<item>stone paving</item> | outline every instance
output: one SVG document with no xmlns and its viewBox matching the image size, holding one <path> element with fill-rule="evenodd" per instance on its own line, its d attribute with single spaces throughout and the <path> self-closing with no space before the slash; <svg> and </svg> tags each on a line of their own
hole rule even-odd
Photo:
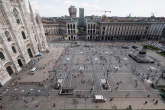
<svg viewBox="0 0 165 110">
<path fill-rule="evenodd" d="M 50 49 L 52 50 L 47 54 L 44 56 L 43 57 L 45 58 L 40 57 L 42 58 L 38 58 L 36 59 L 40 61 L 35 65 L 32 67 L 36 67 L 36 71 L 33 72 L 34 75 L 30 75 L 30 71 L 27 71 L 27 73 L 24 73 L 24 77 L 23 75 L 20 80 L 17 82 L 22 83 L 27 83 L 25 84 L 33 82 L 34 83 L 42 83 L 49 79 L 50 78 L 50 74 L 49 72 L 51 69 L 52 71 L 56 63 L 63 53 L 64 49 L 65 48 L 59 48 L 59 47 L 57 48 L 55 47 Z M 55 56 L 57 57 L 54 57 Z"/>
<path fill-rule="evenodd" d="M 36 110 L 44 110 L 67 109 L 83 109 L 81 108 L 90 109 L 112 109 L 117 108 L 124 109 L 131 105 L 135 109 L 165 109 L 165 103 L 160 97 L 159 92 L 151 87 L 144 79 L 148 77 L 151 81 L 155 82 L 161 73 L 161 66 L 158 66 L 157 63 L 153 64 L 141 64 L 134 62 L 131 58 L 127 57 L 130 52 L 136 51 L 130 47 L 136 43 L 114 43 L 77 42 L 79 44 L 67 43 L 54 43 L 50 44 L 50 53 L 43 56 L 40 60 L 36 65 L 37 68 L 45 68 L 37 71 L 39 76 L 41 72 L 49 74 L 48 80 L 42 85 L 31 84 L 27 85 L 22 84 L 18 84 L 14 86 L 7 89 L 7 93 L 2 96 L 2 100 L 0 102 L 5 110 L 27 110 L 31 109 Z M 62 86 L 64 88 L 73 88 L 74 90 L 73 95 L 66 96 L 58 95 L 59 90 L 53 88 L 54 84 L 56 83 L 57 79 L 63 79 Z M 93 96 L 96 95 L 102 95 L 108 100 L 104 103 L 95 103 L 93 100 Z M 103 89 L 101 83 L 101 79 L 106 79 L 108 83 L 109 89 L 107 90 Z M 37 77 L 35 78 L 31 78 L 30 81 L 39 80 L 45 80 L 45 78 Z M 140 50 L 142 47 L 142 43 L 137 43 L 136 44 Z M 28 76 L 27 72 L 21 74 L 22 77 Z M 123 45 L 129 47 L 129 49 L 122 48 Z M 158 100 L 158 105 L 153 103 Z M 112 101 L 109 100 L 112 99 Z"/>
</svg>

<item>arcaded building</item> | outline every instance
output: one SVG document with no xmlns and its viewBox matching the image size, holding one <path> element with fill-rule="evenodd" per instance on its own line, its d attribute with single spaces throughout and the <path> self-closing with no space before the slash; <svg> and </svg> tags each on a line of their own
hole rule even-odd
<svg viewBox="0 0 165 110">
<path fill-rule="evenodd" d="M 76 19 L 71 18 L 66 20 L 67 19 L 61 19 L 66 22 L 63 27 L 63 30 L 65 30 L 64 37 L 65 40 L 99 40 L 104 41 L 102 40 L 109 41 L 136 41 L 155 40 L 165 40 L 165 18 L 163 17 L 129 17 L 131 18 L 125 17 L 110 17 L 107 19 L 97 17 L 93 16 L 91 18 L 89 17 L 85 17 L 83 21 L 84 22 L 83 25 L 79 25 L 79 19 L 81 22 L 81 18 L 74 18 Z M 55 38 L 59 35 L 53 33 L 55 32 L 59 32 L 59 29 L 62 27 L 59 25 L 49 24 L 45 24 L 44 28 L 46 32 L 54 34 L 54 39 Z M 83 26 L 83 31 L 82 29 Z M 83 32 L 83 36 L 82 34 Z"/>
<path fill-rule="evenodd" d="M 121 41 L 119 40 L 132 41 L 149 40 L 160 40 L 165 37 L 164 33 L 165 29 L 165 22 L 87 22 L 86 27 L 86 34 L 87 32 L 86 39 L 89 40 L 105 40 L 105 41 L 109 40 L 114 40 Z"/>
<path fill-rule="evenodd" d="M 66 22 L 65 21 L 50 19 L 44 18 L 42 19 L 44 30 L 45 30 L 45 34 L 48 42 L 49 40 L 50 42 L 53 41 L 60 40 L 64 40 L 64 39 L 66 35 Z"/>
<path fill-rule="evenodd" d="M 13 74 L 20 72 L 24 66 L 30 62 L 32 58 L 38 54 L 40 53 L 38 52 L 46 51 L 48 48 L 44 30 L 39 14 L 34 14 L 31 7 L 30 2 L 29 5 L 29 13 L 26 8 L 24 0 L 0 0 L 0 84 L 3 85 L 11 79 Z"/>
<path fill-rule="evenodd" d="M 69 21 L 67 21 L 66 26 L 67 33 L 67 37 L 64 39 L 69 40 L 78 40 L 79 39 L 78 34 L 78 22 L 75 20 L 71 21 L 73 20 Z"/>
<path fill-rule="evenodd" d="M 79 39 L 78 34 L 78 24 L 77 20 L 70 19 L 68 20 L 63 20 L 63 22 L 49 20 L 47 20 L 44 18 L 42 22 L 43 22 L 43 24 L 47 40 L 47 41 L 52 42 L 50 41 L 65 40 L 77 40 Z"/>
</svg>

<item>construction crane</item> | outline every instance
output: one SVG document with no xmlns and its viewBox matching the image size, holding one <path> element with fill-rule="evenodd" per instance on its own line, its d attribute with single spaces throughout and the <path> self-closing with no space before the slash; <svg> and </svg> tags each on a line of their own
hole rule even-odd
<svg viewBox="0 0 165 110">
<path fill-rule="evenodd" d="M 107 10 L 93 10 L 85 9 L 88 11 L 91 11 L 95 12 L 93 11 L 98 12 L 104 12 L 104 15 L 106 15 L 106 13 L 111 13 L 111 11 Z"/>
</svg>

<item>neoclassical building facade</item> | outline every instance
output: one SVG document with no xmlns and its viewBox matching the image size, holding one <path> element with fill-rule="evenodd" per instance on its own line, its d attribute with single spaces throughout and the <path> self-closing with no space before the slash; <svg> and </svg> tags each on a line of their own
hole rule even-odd
<svg viewBox="0 0 165 110">
<path fill-rule="evenodd" d="M 82 31 L 82 26 L 80 27 L 78 23 L 78 18 L 67 20 L 63 19 L 66 23 L 62 25 L 65 25 L 66 26 L 63 26 L 64 34 L 66 34 L 65 40 L 84 40 L 84 39 L 88 41 L 89 40 L 99 40 L 104 41 L 102 40 L 109 41 L 135 41 L 154 40 L 160 40 L 165 39 L 165 18 L 156 17 L 136 18 L 129 18 L 125 17 L 121 18 L 120 17 L 116 17 L 117 20 L 113 20 L 113 18 L 109 18 L 109 20 L 107 21 L 102 18 L 98 19 L 92 19 L 84 18 L 85 21 L 84 22 L 83 30 Z M 57 33 L 61 34 L 59 30 L 62 27 L 58 24 L 59 25 L 49 24 L 44 24 L 44 28 L 47 33 L 54 35 L 54 37 L 58 37 Z M 51 37 L 52 39 L 54 38 L 52 37 Z M 84 31 L 85 29 L 85 33 Z"/>
<path fill-rule="evenodd" d="M 63 40 L 64 40 L 64 38 L 66 35 L 66 23 L 64 22 L 43 22 L 43 26 L 45 31 L 45 33 L 47 40 L 48 41 Z"/>
<path fill-rule="evenodd" d="M 66 28 L 67 32 L 67 35 L 66 40 L 78 40 L 79 39 L 78 34 L 78 22 L 76 21 L 74 21 L 70 20 L 72 21 L 67 21 L 66 26 L 67 30 Z"/>
<path fill-rule="evenodd" d="M 38 53 L 48 49 L 48 45 L 46 39 L 44 29 L 39 14 L 34 14 L 31 7 L 30 2 L 29 5 L 29 13 L 28 11 L 25 4 L 24 0 L 0 0 L 0 84 L 3 85 L 11 79 L 12 75 L 21 71 L 24 65 L 28 64 L 35 55 L 40 54 Z"/>
<path fill-rule="evenodd" d="M 107 41 L 118 40 L 132 41 L 149 40 L 160 40 L 163 38 L 165 38 L 165 22 L 93 22 L 91 21 L 86 23 L 86 40 L 103 40 Z"/>
</svg>

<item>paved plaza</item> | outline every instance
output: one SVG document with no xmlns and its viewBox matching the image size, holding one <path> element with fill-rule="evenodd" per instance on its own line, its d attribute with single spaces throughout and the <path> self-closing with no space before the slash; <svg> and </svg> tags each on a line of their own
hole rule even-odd
<svg viewBox="0 0 165 110">
<path fill-rule="evenodd" d="M 50 74 L 45 82 L 44 80 L 44 85 L 30 84 L 25 85 L 21 83 L 13 86 L 7 89 L 8 90 L 3 96 L 1 102 L 6 109 L 4 110 L 12 110 L 13 107 L 15 110 L 19 108 L 23 108 L 23 110 L 33 109 L 34 110 L 50 110 L 59 109 L 88 108 L 94 108 L 92 109 L 101 108 L 109 109 L 114 108 L 127 108 L 130 104 L 134 109 L 151 108 L 153 109 L 158 108 L 162 109 L 165 108 L 165 104 L 160 97 L 158 90 L 152 88 L 146 79 L 148 79 L 155 83 L 160 78 L 162 66 L 160 61 L 155 58 L 149 52 L 149 57 L 153 58 L 156 62 L 153 64 L 143 64 L 137 63 L 132 59 L 127 54 L 134 53 L 139 50 L 143 47 L 143 43 L 123 43 L 85 42 L 79 42 L 75 43 L 69 42 L 71 43 L 50 43 L 50 51 L 47 55 L 46 53 L 35 66 L 38 67 L 45 67 L 44 70 L 40 70 L 40 69 L 36 71 L 36 76 L 43 71 Z M 73 95 L 59 95 L 59 90 L 54 88 L 54 86 L 59 79 L 61 80 L 61 88 L 73 89 Z M 94 95 L 102 95 L 108 100 L 104 103 L 95 103 L 93 100 Z M 108 89 L 104 89 L 101 82 L 104 78 L 107 81 Z M 131 48 L 132 45 L 136 45 L 138 49 Z M 154 100 L 158 100 L 158 104 L 154 104 Z M 25 75 L 22 75 L 23 79 L 26 80 Z M 123 48 L 124 45 L 130 48 Z M 26 72 L 27 78 L 30 79 Z M 148 104 L 144 104 L 146 100 Z M 33 77 L 31 80 L 36 80 Z M 54 51 L 58 49 L 58 51 Z"/>
<path fill-rule="evenodd" d="M 68 88 L 72 88 L 76 91 L 74 95 L 80 94 L 84 97 L 92 97 L 91 93 L 92 94 L 101 94 L 108 98 L 109 97 L 145 97 L 149 95 L 153 97 L 158 97 L 159 95 L 158 91 L 151 88 L 150 87 L 141 77 L 140 74 L 138 78 L 137 74 L 143 73 L 144 75 L 143 77 L 147 76 L 148 73 L 150 73 L 150 68 L 156 69 L 157 73 L 155 73 L 154 70 L 152 75 L 150 75 L 153 79 L 154 82 L 158 76 L 159 78 L 160 67 L 154 64 L 138 64 L 130 58 L 128 56 L 129 53 L 134 51 L 132 48 L 128 49 L 122 49 L 121 47 L 111 46 L 102 46 L 98 45 L 92 46 L 84 45 L 86 46 L 71 47 L 65 50 L 65 55 L 63 59 L 61 60 L 59 68 L 58 67 L 57 72 L 60 76 L 58 77 L 64 79 L 63 86 L 64 87 Z M 108 82 L 109 88 L 108 90 L 104 90 L 101 85 L 101 79 L 106 79 Z M 91 90 L 92 87 L 92 92 Z"/>
</svg>

